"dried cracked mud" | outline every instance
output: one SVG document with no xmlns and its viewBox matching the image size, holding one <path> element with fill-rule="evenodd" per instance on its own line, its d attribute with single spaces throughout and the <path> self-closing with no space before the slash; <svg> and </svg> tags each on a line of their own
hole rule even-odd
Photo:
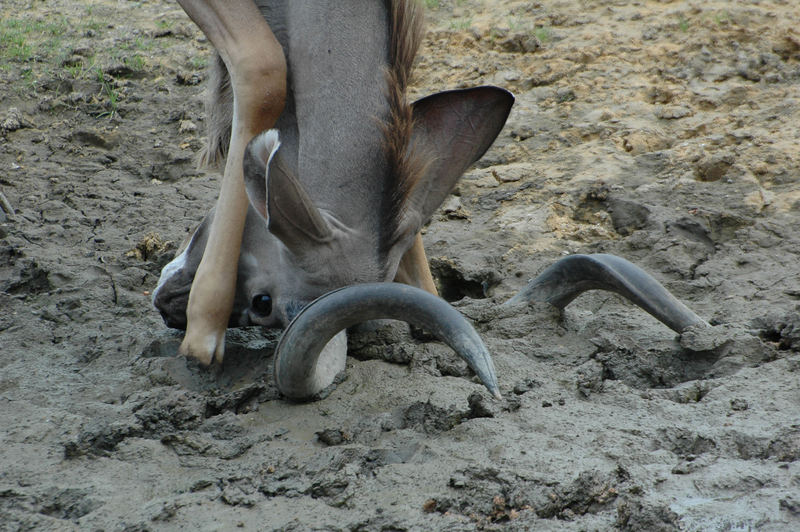
<svg viewBox="0 0 800 532">
<path fill-rule="evenodd" d="M 346 378 L 322 401 L 299 405 L 282 400 L 272 381 L 271 357 L 278 333 L 253 329 L 231 330 L 225 367 L 210 372 L 175 355 L 181 335 L 166 329 L 148 300 L 161 268 L 213 203 L 218 175 L 194 166 L 203 135 L 202 84 L 210 47 L 174 2 L 34 2 L 8 0 L 0 17 L 0 188 L 14 212 L 0 211 L 0 530 L 648 530 L 798 530 L 800 524 L 800 5 L 791 1 L 707 2 L 428 1 L 428 34 L 416 68 L 413 97 L 452 88 L 496 83 L 518 98 L 505 130 L 430 223 L 423 237 L 443 294 L 471 319 L 493 353 L 504 400 L 492 400 L 447 347 L 394 324 L 352 338 Z M 613 294 L 586 293 L 560 313 L 544 306 L 498 307 L 534 276 L 566 253 L 619 254 L 647 270 L 714 327 L 676 334 Z"/>
</svg>

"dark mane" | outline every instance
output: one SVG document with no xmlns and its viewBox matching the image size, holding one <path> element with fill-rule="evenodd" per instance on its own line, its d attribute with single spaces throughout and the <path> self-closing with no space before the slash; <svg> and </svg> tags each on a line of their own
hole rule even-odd
<svg viewBox="0 0 800 532">
<path fill-rule="evenodd" d="M 415 57 L 421 43 L 423 32 L 423 22 L 422 9 L 416 0 L 389 0 L 390 36 L 389 64 L 386 73 L 389 114 L 382 126 L 384 137 L 383 145 L 389 168 L 390 175 L 386 183 L 381 207 L 380 253 L 385 255 L 399 236 L 398 231 L 407 198 L 430 162 L 419 147 L 414 146 L 411 141 L 414 120 L 411 106 L 406 98 L 406 91 L 413 67 Z"/>
</svg>

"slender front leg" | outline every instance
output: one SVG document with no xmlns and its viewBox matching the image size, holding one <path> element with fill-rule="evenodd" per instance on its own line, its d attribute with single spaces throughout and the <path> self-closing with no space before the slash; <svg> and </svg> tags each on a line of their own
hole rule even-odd
<svg viewBox="0 0 800 532">
<path fill-rule="evenodd" d="M 423 245 L 421 234 L 418 233 L 410 249 L 405 253 L 401 259 L 394 281 L 406 284 L 420 288 L 435 295 L 439 295 L 431 274 L 428 262 Z"/>
<path fill-rule="evenodd" d="M 215 214 L 204 253 L 193 281 L 188 302 L 186 334 L 179 350 L 181 354 L 195 358 L 207 366 L 215 359 L 222 363 L 224 352 L 224 337 L 234 300 L 237 267 L 248 202 L 244 186 L 242 162 L 247 143 L 260 132 L 273 127 L 283 109 L 286 92 L 286 64 L 281 46 L 252 0 L 178 0 L 184 10 L 200 28 L 219 52 L 229 72 L 234 95 L 234 109 L 231 138 Z"/>
</svg>

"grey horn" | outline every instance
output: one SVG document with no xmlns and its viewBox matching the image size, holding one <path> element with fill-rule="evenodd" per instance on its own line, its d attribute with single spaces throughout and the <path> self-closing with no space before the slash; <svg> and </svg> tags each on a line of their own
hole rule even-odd
<svg viewBox="0 0 800 532">
<path fill-rule="evenodd" d="M 680 333 L 692 325 L 709 325 L 673 296 L 656 280 L 640 268 L 625 259 L 613 255 L 605 254 L 579 255 L 575 254 L 564 258 L 555 263 L 530 282 L 528 286 L 505 304 L 510 304 L 525 301 L 547 302 L 558 308 L 562 309 L 583 292 L 594 289 L 600 289 L 618 293 L 643 309 L 676 332 Z"/>
<path fill-rule="evenodd" d="M 280 339 L 275 356 L 275 379 L 281 393 L 292 399 L 307 399 L 319 392 L 320 380 L 318 365 L 324 348 L 335 335 L 344 329 L 369 320 L 382 319 L 401 320 L 427 330 L 449 346 L 463 358 L 495 397 L 500 398 L 494 367 L 490 354 L 475 330 L 459 312 L 442 299 L 420 289 L 395 283 L 371 283 L 350 286 L 329 292 L 315 300 L 296 315 Z"/>
</svg>

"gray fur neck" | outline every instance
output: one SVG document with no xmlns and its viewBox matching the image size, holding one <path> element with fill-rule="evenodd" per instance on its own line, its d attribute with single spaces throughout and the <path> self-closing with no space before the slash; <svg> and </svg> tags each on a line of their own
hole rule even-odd
<svg viewBox="0 0 800 532">
<path fill-rule="evenodd" d="M 384 182 L 388 178 L 386 157 L 382 145 L 381 122 L 389 116 L 386 73 L 389 59 L 390 38 L 387 3 L 365 0 L 342 2 L 295 1 L 284 4 L 280 2 L 260 2 L 262 10 L 285 51 L 289 71 L 287 105 L 276 126 L 281 134 L 280 163 L 302 183 L 317 206 L 346 225 L 370 235 L 379 224 L 381 197 L 393 184 Z"/>
</svg>

